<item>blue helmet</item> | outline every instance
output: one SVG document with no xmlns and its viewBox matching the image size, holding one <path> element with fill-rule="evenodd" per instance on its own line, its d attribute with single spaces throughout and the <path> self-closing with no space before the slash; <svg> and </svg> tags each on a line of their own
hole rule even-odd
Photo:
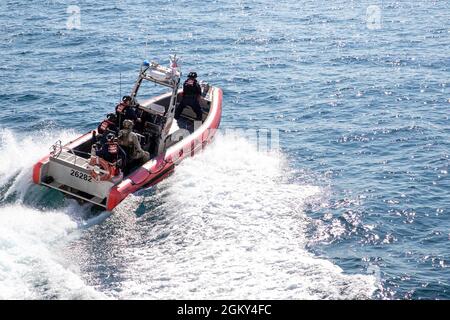
<svg viewBox="0 0 450 320">
<path fill-rule="evenodd" d="M 116 114 L 112 113 L 108 113 L 110 114 L 107 114 L 107 118 L 110 122 L 111 121 L 115 122 L 117 119 Z"/>
<path fill-rule="evenodd" d="M 106 137 L 106 139 L 109 143 L 110 142 L 114 141 L 115 135 L 113 133 L 109 133 Z"/>
</svg>

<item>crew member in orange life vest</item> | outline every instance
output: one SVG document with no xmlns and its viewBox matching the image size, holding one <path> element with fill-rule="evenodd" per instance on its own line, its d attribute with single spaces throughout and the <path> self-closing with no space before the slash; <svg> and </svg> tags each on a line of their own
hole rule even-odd
<svg viewBox="0 0 450 320">
<path fill-rule="evenodd" d="M 101 149 L 97 151 L 96 155 L 102 158 L 108 162 L 116 165 L 121 168 L 123 168 L 125 164 L 125 158 L 126 156 L 123 150 L 118 145 L 117 139 L 113 133 L 109 133 L 106 137 L 106 142 L 102 144 Z"/>
<path fill-rule="evenodd" d="M 117 118 L 115 114 L 113 113 L 111 113 L 107 115 L 107 119 L 103 120 L 99 125 L 97 129 L 98 133 L 103 135 L 104 133 L 113 132 L 117 134 L 118 130 L 117 125 Z"/>
<path fill-rule="evenodd" d="M 188 79 L 184 82 L 183 87 L 183 97 L 175 113 L 174 118 L 178 120 L 183 110 L 187 106 L 191 106 L 193 110 L 196 114 L 197 120 L 202 121 L 202 110 L 199 101 L 201 94 L 201 88 L 199 84 L 196 79 L 198 74 L 195 72 L 190 72 L 188 75 Z"/>
<path fill-rule="evenodd" d="M 131 105 L 132 100 L 131 96 L 124 96 L 121 103 L 119 103 L 116 107 L 116 116 L 119 120 L 119 129 L 121 129 L 124 120 L 132 120 L 134 123 L 137 119 L 138 121 L 137 113 L 134 106 Z"/>
</svg>

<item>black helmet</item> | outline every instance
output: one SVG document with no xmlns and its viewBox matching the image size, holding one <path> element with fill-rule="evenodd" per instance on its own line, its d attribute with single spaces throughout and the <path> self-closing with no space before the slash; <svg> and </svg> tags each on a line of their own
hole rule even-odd
<svg viewBox="0 0 450 320">
<path fill-rule="evenodd" d="M 122 101 L 126 102 L 127 101 L 131 101 L 132 100 L 131 96 L 126 95 L 128 96 L 123 96 Z"/>
<path fill-rule="evenodd" d="M 188 74 L 188 78 L 195 78 L 193 79 L 197 78 L 197 73 L 195 72 L 191 72 Z"/>
<path fill-rule="evenodd" d="M 112 133 L 108 133 L 107 137 L 106 135 L 106 139 L 109 143 L 110 142 L 114 141 L 115 135 Z"/>
<path fill-rule="evenodd" d="M 117 119 L 116 115 L 114 113 L 111 113 L 107 114 L 107 119 L 111 121 L 116 121 Z"/>
</svg>

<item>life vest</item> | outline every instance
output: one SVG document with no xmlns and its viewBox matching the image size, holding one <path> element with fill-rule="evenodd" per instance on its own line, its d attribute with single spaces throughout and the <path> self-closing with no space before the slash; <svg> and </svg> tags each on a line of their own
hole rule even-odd
<svg viewBox="0 0 450 320">
<path fill-rule="evenodd" d="M 118 153 L 118 147 L 117 143 L 113 143 L 115 142 L 111 143 L 107 143 L 108 150 L 108 154 L 109 153 L 113 155 L 117 155 Z"/>
<path fill-rule="evenodd" d="M 122 102 L 121 103 L 117 105 L 116 110 L 118 113 L 122 113 L 123 114 L 125 109 L 129 106 L 128 105 Z"/>
<path fill-rule="evenodd" d="M 100 133 L 102 133 L 106 131 L 109 127 L 110 125 L 114 125 L 112 124 L 114 123 L 108 120 L 104 120 L 100 125 L 99 129 Z"/>
</svg>

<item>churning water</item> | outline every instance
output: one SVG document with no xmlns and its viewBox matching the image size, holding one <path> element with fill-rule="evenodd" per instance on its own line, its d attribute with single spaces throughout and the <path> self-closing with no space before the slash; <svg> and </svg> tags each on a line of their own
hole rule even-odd
<svg viewBox="0 0 450 320">
<path fill-rule="evenodd" d="M 6 0 L 0 2 L 0 96 L 3 104 L 0 113 L 0 298 L 67 299 L 114 298 L 270 298 L 368 299 L 401 298 L 427 299 L 450 298 L 450 232 L 449 211 L 450 98 L 448 90 L 450 35 L 450 5 L 448 1 L 313 1 L 269 0 L 200 2 L 164 1 L 95 1 L 42 1 Z M 223 131 L 203 153 L 182 163 L 165 182 L 132 195 L 111 213 L 100 212 L 31 183 L 31 166 L 49 151 L 50 144 L 59 139 L 66 141 L 94 127 L 131 88 L 142 59 L 156 59 L 165 63 L 169 52 L 182 55 L 184 72 L 194 70 L 205 80 L 224 89 Z M 246 133 L 256 130 L 273 130 L 279 150 L 258 148 Z"/>
</svg>

